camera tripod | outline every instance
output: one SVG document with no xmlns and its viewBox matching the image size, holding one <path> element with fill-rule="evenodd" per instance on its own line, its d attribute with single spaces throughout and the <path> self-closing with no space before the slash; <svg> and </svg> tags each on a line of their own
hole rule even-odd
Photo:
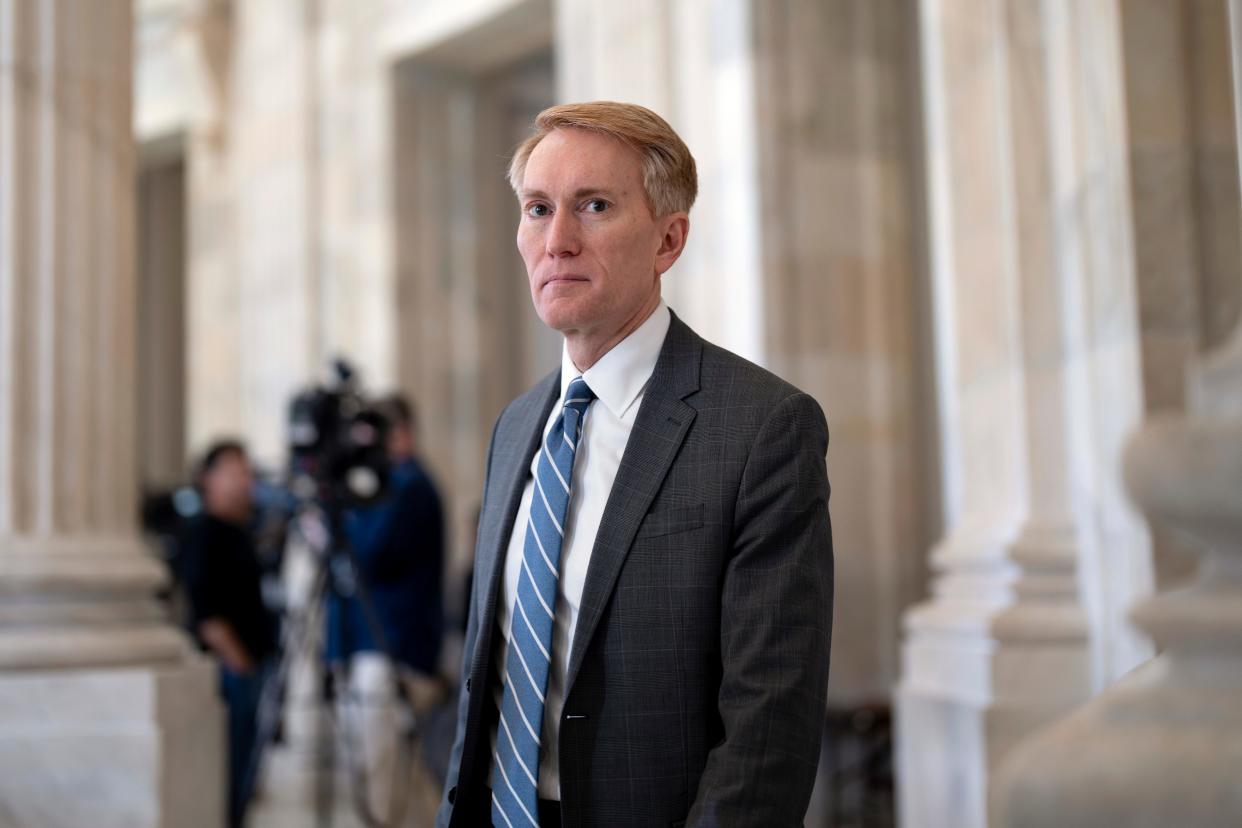
<svg viewBox="0 0 1242 828">
<path fill-rule="evenodd" d="M 315 702 L 319 712 L 314 767 L 316 825 L 327 828 L 333 824 L 336 801 L 336 745 L 344 744 L 354 813 L 366 828 L 398 828 L 408 814 L 417 730 L 415 708 L 377 615 L 365 579 L 361 576 L 355 555 L 344 530 L 344 510 L 339 503 L 318 503 L 316 510 L 305 508 L 294 524 L 314 559 L 314 571 L 306 599 L 297 615 L 287 608 L 279 661 L 263 690 L 259 707 L 258 736 L 248 770 L 252 778 L 257 774 L 265 749 L 275 735 L 292 673 L 298 663 L 325 665 Z M 329 662 L 321 651 L 326 645 L 325 616 L 329 600 L 337 600 L 340 610 L 334 614 L 339 633 L 343 632 L 345 604 L 351 599 L 357 600 L 372 641 L 394 669 L 395 699 L 402 722 L 385 813 L 376 813 L 371 797 L 364 745 L 354 744 L 368 735 L 345 719 L 365 701 L 349 699 L 348 656 Z M 321 726 L 325 718 L 331 722 L 328 727 Z"/>
</svg>

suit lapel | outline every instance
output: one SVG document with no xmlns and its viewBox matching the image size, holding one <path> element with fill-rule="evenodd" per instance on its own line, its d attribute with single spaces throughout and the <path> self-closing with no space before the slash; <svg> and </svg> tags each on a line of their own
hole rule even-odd
<svg viewBox="0 0 1242 828">
<path fill-rule="evenodd" d="M 502 416 L 492 443 L 488 481 L 488 500 L 498 506 L 487 505 L 481 525 L 476 560 L 480 581 L 486 592 L 479 594 L 478 624 L 470 672 L 474 685 L 485 689 L 490 672 L 496 608 L 504 571 L 503 560 L 523 491 L 527 471 L 541 436 L 543 423 L 559 395 L 560 370 L 556 370 L 512 405 L 513 409 Z M 487 752 L 486 710 L 491 701 L 490 693 L 477 691 L 470 695 L 469 709 L 458 784 L 475 784 L 469 780 L 481 778 L 484 785 L 491 760 Z"/>
<path fill-rule="evenodd" d="M 498 524 L 493 525 L 480 550 L 488 592 L 484 603 L 479 650 L 475 654 L 476 661 L 490 652 L 491 627 L 494 623 L 496 603 L 504 570 L 503 564 L 532 459 L 538 447 L 549 412 L 558 399 L 560 390 L 560 370 L 557 369 L 532 390 L 523 406 L 512 414 L 514 426 L 496 435 L 496 456 L 500 463 L 493 473 L 494 485 L 499 486 L 496 502 L 505 504 Z M 505 446 L 520 447 L 518 451 L 506 452 Z"/>
<path fill-rule="evenodd" d="M 586 577 L 566 678 L 566 698 L 570 692 L 587 648 L 611 594 L 634 537 L 669 470 L 696 415 L 695 410 L 683 399 L 698 390 L 702 341 L 674 314 L 653 374 L 649 381 L 601 520 Z"/>
</svg>

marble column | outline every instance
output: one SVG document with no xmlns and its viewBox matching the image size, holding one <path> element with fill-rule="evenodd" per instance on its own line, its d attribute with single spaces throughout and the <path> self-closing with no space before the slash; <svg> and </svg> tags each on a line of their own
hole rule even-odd
<svg viewBox="0 0 1242 828">
<path fill-rule="evenodd" d="M 922 216 L 919 205 L 917 89 L 910 88 L 917 58 L 910 46 L 918 22 L 905 13 L 905 0 L 768 1 L 754 4 L 759 187 L 765 207 L 752 213 L 764 263 L 761 285 L 765 359 L 770 368 L 819 400 L 827 413 L 831 440 L 828 456 L 837 583 L 829 704 L 839 708 L 888 703 L 899 669 L 901 612 L 921 597 L 926 585 L 925 549 L 933 541 L 923 452 L 932 431 L 919 426 L 930 413 L 930 382 L 919 379 L 931 371 L 918 293 L 919 255 L 916 228 Z"/>
<path fill-rule="evenodd" d="M 167 621 L 153 594 L 165 575 L 137 534 L 135 399 L 134 153 L 131 129 L 131 3 L 126 0 L 0 0 L 0 813 L 9 825 L 204 826 L 218 823 L 222 776 L 221 720 L 210 666 Z"/>
<path fill-rule="evenodd" d="M 191 308 L 191 355 L 219 346 L 234 356 L 232 391 L 241 397 L 241 426 L 252 455 L 264 470 L 281 470 L 286 462 L 288 405 L 295 393 L 313 381 L 328 379 L 327 359 L 338 355 L 324 336 L 325 294 L 317 239 L 321 233 L 321 171 L 316 162 L 319 136 L 315 51 L 318 5 L 297 0 L 262 2 L 233 4 L 228 123 L 229 216 L 217 216 L 232 232 L 233 302 L 227 328 L 217 333 L 215 321 L 195 311 L 194 300 L 213 288 L 199 283 L 203 273 L 191 272 Z"/>
<path fill-rule="evenodd" d="M 903 675 L 898 691 L 900 811 L 903 826 L 985 826 L 987 791 L 997 763 L 1025 734 L 1072 707 L 1144 655 L 1123 625 L 1121 608 L 1148 585 L 1146 533 L 1124 503 L 1117 469 L 1124 436 L 1140 418 L 1141 398 L 1116 10 L 1107 3 L 1079 4 L 1064 0 L 923 0 L 920 7 L 932 265 L 931 272 L 943 469 L 945 536 L 933 551 L 933 597 L 907 614 Z"/>
<path fill-rule="evenodd" d="M 1128 491 L 1153 523 L 1186 536 L 1199 551 L 1200 565 L 1189 583 L 1140 602 L 1133 610 L 1134 621 L 1159 647 L 1161 655 L 1014 751 L 1000 772 L 993 803 L 994 825 L 1021 828 L 1115 825 L 1220 828 L 1242 824 L 1242 703 L 1242 461 L 1242 323 L 1235 322 L 1233 336 L 1191 366 L 1187 376 L 1188 413 L 1153 416 L 1130 442 L 1124 459 Z M 1242 2 L 1230 1 L 1236 115 L 1242 111 Z"/>
</svg>

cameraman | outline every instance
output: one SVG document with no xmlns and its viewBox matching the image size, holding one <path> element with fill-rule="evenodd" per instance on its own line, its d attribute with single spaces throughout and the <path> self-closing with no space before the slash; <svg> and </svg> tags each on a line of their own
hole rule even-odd
<svg viewBox="0 0 1242 828">
<path fill-rule="evenodd" d="M 357 594 L 349 598 L 332 597 L 328 605 L 327 654 L 331 662 L 348 666 L 345 726 L 365 767 L 370 814 L 383 823 L 393 818 L 392 804 L 401 726 L 396 687 L 399 681 L 417 710 L 430 701 L 441 685 L 437 675 L 443 631 L 442 584 L 444 545 L 441 499 L 435 485 L 415 455 L 415 419 L 409 402 L 394 394 L 375 405 L 389 426 L 387 449 L 391 464 L 389 493 L 380 504 L 347 512 L 343 526 L 353 549 L 357 572 L 383 637 L 382 643 L 372 636 L 366 610 Z M 398 788 L 408 788 L 409 778 L 398 781 Z M 384 655 L 386 645 L 393 660 Z"/>
<path fill-rule="evenodd" d="M 220 662 L 220 689 L 228 711 L 229 763 L 229 826 L 241 826 L 253 783 L 258 704 L 268 660 L 275 652 L 275 634 L 272 619 L 263 604 L 260 589 L 261 570 L 249 529 L 252 513 L 253 474 L 244 446 L 238 441 L 222 440 L 209 447 L 200 464 L 195 480 L 202 502 L 202 512 L 186 525 L 183 568 L 194 635 Z"/>
</svg>

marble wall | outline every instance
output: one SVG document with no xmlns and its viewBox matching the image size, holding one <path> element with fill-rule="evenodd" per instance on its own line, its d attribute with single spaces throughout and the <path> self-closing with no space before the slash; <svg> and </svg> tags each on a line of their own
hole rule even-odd
<svg viewBox="0 0 1242 828">
<path fill-rule="evenodd" d="M 1180 410 L 1185 406 L 1185 366 L 1199 352 L 1222 343 L 1239 316 L 1238 272 L 1242 267 L 1236 146 L 1226 0 L 1200 0 L 1175 4 L 1147 1 L 1122 5 L 1127 116 L 1136 231 L 1136 261 L 1143 332 L 1145 397 L 1148 410 Z"/>
<path fill-rule="evenodd" d="M 287 440 L 285 415 L 290 397 L 312 377 L 318 376 L 331 348 L 324 335 L 322 258 L 315 253 L 323 173 L 314 160 L 321 132 L 316 128 L 314 5 L 297 0 L 277 0 L 234 5 L 230 108 L 228 126 L 230 173 L 234 193 L 229 217 L 235 241 L 233 265 L 240 321 L 237 366 L 245 436 L 259 461 L 274 467 L 283 461 Z"/>
<path fill-rule="evenodd" d="M 1238 317 L 1240 300 L 1237 274 L 1242 268 L 1242 236 L 1230 60 L 1225 0 L 1197 0 L 1188 3 L 1128 2 L 1122 6 L 1127 117 L 1135 229 L 1135 254 L 1142 339 L 1144 402 L 1151 413 L 1184 410 L 1188 394 L 1186 368 L 1198 354 L 1221 343 Z M 1157 583 L 1168 587 L 1187 578 L 1196 560 L 1183 539 L 1156 527 L 1154 564 Z"/>
<path fill-rule="evenodd" d="M 769 367 L 815 396 L 827 412 L 831 437 L 829 460 L 837 583 L 832 690 L 834 704 L 856 704 L 886 700 L 899 674 L 899 612 L 923 595 L 926 585 L 926 550 L 934 538 L 930 527 L 938 521 L 930 450 L 934 441 L 930 346 L 930 316 L 921 290 L 926 263 L 918 227 L 922 219 L 917 92 L 917 31 L 899 2 L 843 2 L 777 2 L 755 6 L 756 74 L 760 188 L 757 234 L 762 254 L 761 298 L 765 360 Z"/>
<path fill-rule="evenodd" d="M 186 473 L 186 406 L 185 343 L 186 226 L 185 167 L 175 155 L 170 161 L 159 156 L 144 158 L 138 177 L 137 243 L 138 291 L 137 333 L 138 387 L 137 430 L 143 436 L 138 471 L 140 484 L 146 488 L 179 486 Z"/>
</svg>

